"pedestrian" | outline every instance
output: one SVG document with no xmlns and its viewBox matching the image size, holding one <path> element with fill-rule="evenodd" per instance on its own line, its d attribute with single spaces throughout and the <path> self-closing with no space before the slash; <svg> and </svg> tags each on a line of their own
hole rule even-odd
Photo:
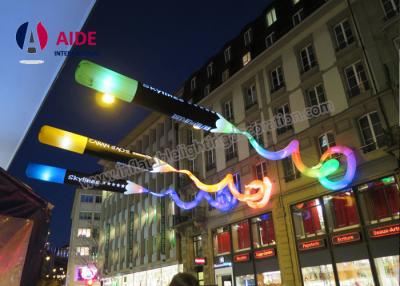
<svg viewBox="0 0 400 286">
<path fill-rule="evenodd" d="M 169 285 L 170 286 L 199 286 L 199 282 L 198 281 L 192 274 L 183 272 L 185 273 L 179 273 L 174 276 Z"/>
</svg>

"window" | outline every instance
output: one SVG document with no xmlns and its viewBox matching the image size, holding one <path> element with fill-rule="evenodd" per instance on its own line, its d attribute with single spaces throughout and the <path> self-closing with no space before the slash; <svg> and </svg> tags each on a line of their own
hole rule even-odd
<svg viewBox="0 0 400 286">
<path fill-rule="evenodd" d="M 362 185 L 357 188 L 360 194 L 360 201 L 362 205 L 363 216 L 366 224 L 373 224 L 393 219 L 399 219 L 400 209 L 400 196 L 399 187 L 393 176 L 391 176 Z"/>
<path fill-rule="evenodd" d="M 359 61 L 347 67 L 344 70 L 345 75 L 349 91 L 349 96 L 352 97 L 356 96 L 367 90 L 370 88 L 369 84 L 363 65 L 360 60 Z"/>
<path fill-rule="evenodd" d="M 342 49 L 354 42 L 354 38 L 350 24 L 348 19 L 345 19 L 338 24 L 333 27 L 335 28 L 333 28 L 335 36 L 337 49 Z"/>
<path fill-rule="evenodd" d="M 89 256 L 90 252 L 90 251 L 89 247 L 88 247 L 84 246 L 86 247 L 77 247 L 76 250 L 76 254 L 79 256 Z"/>
<path fill-rule="evenodd" d="M 241 183 L 240 172 L 237 172 L 233 174 L 233 180 L 237 190 L 240 192 L 241 192 Z"/>
<path fill-rule="evenodd" d="M 236 157 L 237 157 L 237 140 L 235 135 L 227 135 L 229 136 L 224 136 L 225 153 L 226 161 L 228 161 Z"/>
<path fill-rule="evenodd" d="M 263 180 L 263 178 L 267 176 L 267 165 L 265 161 L 259 163 L 257 163 L 255 167 L 256 178 L 259 180 Z"/>
<path fill-rule="evenodd" d="M 196 169 L 196 163 L 195 159 L 191 160 L 189 158 L 188 163 L 188 170 L 192 172 L 193 173 L 195 173 Z"/>
<path fill-rule="evenodd" d="M 88 195 L 82 194 L 80 197 L 80 201 L 83 203 L 93 203 L 94 199 L 92 195 Z"/>
<path fill-rule="evenodd" d="M 302 68 L 302 72 L 306 72 L 318 64 L 317 63 L 315 56 L 314 51 L 312 44 L 310 44 L 304 48 L 300 50 L 300 59 Z"/>
<path fill-rule="evenodd" d="M 102 197 L 100 196 L 96 196 L 95 198 L 95 202 L 98 203 L 102 203 Z"/>
<path fill-rule="evenodd" d="M 244 66 L 248 64 L 251 60 L 251 53 L 249 52 L 247 52 L 243 57 L 242 59 L 243 65 Z"/>
<path fill-rule="evenodd" d="M 284 80 L 283 75 L 282 66 L 277 66 L 277 67 L 270 71 L 270 78 L 272 87 L 271 92 L 274 92 L 280 89 L 284 86 Z"/>
<path fill-rule="evenodd" d="M 204 96 L 208 96 L 210 92 L 210 85 L 209 84 L 205 86 L 204 91 Z"/>
<path fill-rule="evenodd" d="M 277 18 L 275 8 L 273 8 L 267 12 L 266 17 L 267 26 L 269 27 L 270 26 L 274 23 L 276 22 Z"/>
<path fill-rule="evenodd" d="M 257 103 L 256 87 L 255 84 L 250 85 L 250 86 L 245 88 L 245 109 L 248 109 Z"/>
<path fill-rule="evenodd" d="M 93 219 L 96 221 L 100 221 L 100 213 L 93 213 Z"/>
<path fill-rule="evenodd" d="M 224 227 L 219 228 L 215 231 L 214 238 L 214 254 L 215 256 L 227 254 L 230 254 L 231 250 L 231 240 L 230 236 L 229 227 Z"/>
<path fill-rule="evenodd" d="M 92 235 L 93 239 L 97 240 L 99 237 L 99 229 L 97 228 L 93 228 Z"/>
<path fill-rule="evenodd" d="M 356 203 L 352 189 L 347 191 L 336 193 L 332 195 L 325 196 L 323 199 L 329 226 L 329 231 L 335 231 L 347 229 L 359 226 L 359 216 L 358 216 Z"/>
<path fill-rule="evenodd" d="M 282 161 L 283 168 L 284 170 L 284 176 L 285 182 L 289 182 L 296 179 L 300 177 L 300 174 L 295 166 L 291 157 L 287 157 L 289 158 L 284 158 Z"/>
<path fill-rule="evenodd" d="M 290 107 L 288 103 L 285 104 L 277 108 L 276 109 L 275 114 L 275 118 L 277 126 L 277 134 L 280 135 L 285 133 L 288 131 L 293 129 L 292 120 L 290 112 Z"/>
<path fill-rule="evenodd" d="M 385 135 L 379 119 L 378 113 L 375 111 L 360 117 L 358 121 L 361 133 L 363 144 L 362 149 L 364 153 L 366 153 L 377 149 L 381 147 L 385 144 Z"/>
<path fill-rule="evenodd" d="M 302 20 L 304 16 L 304 14 L 303 9 L 299 9 L 292 17 L 292 22 L 293 26 L 295 26 L 299 24 Z"/>
<path fill-rule="evenodd" d="M 399 1 L 397 0 L 381 0 L 382 4 L 386 19 L 388 19 L 396 15 L 399 11 Z"/>
<path fill-rule="evenodd" d="M 214 147 L 213 149 L 209 150 L 207 150 L 205 154 L 206 154 L 206 170 L 210 170 L 215 168 L 216 166 L 216 152 Z"/>
<path fill-rule="evenodd" d="M 207 77 L 210 78 L 212 77 L 213 73 L 213 64 L 212 62 L 208 64 L 207 67 Z"/>
<path fill-rule="evenodd" d="M 193 77 L 191 80 L 191 90 L 193 91 L 196 87 L 196 77 Z"/>
<path fill-rule="evenodd" d="M 275 39 L 275 32 L 271 32 L 273 33 L 268 34 L 265 39 L 266 48 L 269 48 L 274 43 Z"/>
<path fill-rule="evenodd" d="M 302 239 L 308 237 L 324 234 L 325 232 L 325 228 L 320 200 L 319 199 L 316 199 L 301 203 L 300 203 L 292 207 L 292 212 L 295 230 L 297 240 L 298 239 Z"/>
<path fill-rule="evenodd" d="M 320 83 L 307 90 L 307 102 L 309 106 L 310 107 L 315 106 L 319 106 L 323 105 L 326 101 L 324 89 L 322 83 Z"/>
<path fill-rule="evenodd" d="M 222 82 L 226 81 L 229 77 L 229 69 L 226 69 L 222 74 Z"/>
<path fill-rule="evenodd" d="M 267 214 L 264 214 L 258 217 L 254 218 L 251 219 L 252 226 L 253 242 L 253 247 L 255 248 L 259 248 L 276 244 L 275 237 L 274 226 L 271 212 Z"/>
<path fill-rule="evenodd" d="M 187 134 L 186 132 L 187 138 L 186 140 L 187 144 L 187 145 L 191 145 L 193 144 L 194 134 L 193 130 L 191 129 L 187 129 Z"/>
<path fill-rule="evenodd" d="M 82 220 L 92 220 L 92 213 L 90 212 L 80 212 L 79 215 L 79 219 Z"/>
<path fill-rule="evenodd" d="M 245 46 L 247 46 L 251 44 L 252 40 L 252 30 L 251 28 L 247 30 L 244 34 L 244 42 Z"/>
<path fill-rule="evenodd" d="M 223 103 L 223 114 L 224 118 L 231 122 L 234 121 L 233 105 L 232 100 L 228 100 Z"/>
<path fill-rule="evenodd" d="M 228 161 L 236 157 L 237 155 L 237 143 L 236 136 L 234 135 L 224 136 L 225 140 L 225 152 L 226 160 Z"/>
<path fill-rule="evenodd" d="M 250 249 L 250 231 L 249 224 L 248 220 L 244 220 L 244 221 L 234 224 L 231 226 L 232 232 L 233 251 L 237 252 Z"/>
<path fill-rule="evenodd" d="M 340 277 L 340 285 L 373 285 L 375 284 L 372 273 L 370 264 L 369 259 L 363 259 L 361 260 L 357 260 L 342 262 L 336 264 L 337 269 L 338 277 Z M 386 283 L 382 285 L 391 285 Z"/>
<path fill-rule="evenodd" d="M 334 134 L 332 132 L 328 132 L 323 134 L 318 138 L 319 148 L 321 155 L 329 148 L 333 146 L 336 146 Z"/>
<path fill-rule="evenodd" d="M 247 131 L 255 138 L 258 143 L 262 146 L 264 145 L 263 138 L 262 130 L 261 126 L 261 123 L 258 119 L 257 121 L 247 124 Z M 249 147 L 252 151 L 250 142 L 249 143 Z"/>
<path fill-rule="evenodd" d="M 91 237 L 91 229 L 89 228 L 78 228 L 78 237 L 82 237 L 89 238 Z"/>
<path fill-rule="evenodd" d="M 196 235 L 198 236 L 193 237 L 194 257 L 202 257 L 204 256 L 203 252 L 202 237 L 201 235 Z"/>
<path fill-rule="evenodd" d="M 225 63 L 228 63 L 231 59 L 231 48 L 229 45 L 224 51 L 224 55 Z"/>
</svg>

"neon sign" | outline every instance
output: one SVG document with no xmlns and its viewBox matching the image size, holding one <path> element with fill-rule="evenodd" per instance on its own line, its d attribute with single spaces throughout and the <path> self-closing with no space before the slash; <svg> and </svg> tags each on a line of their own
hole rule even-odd
<svg viewBox="0 0 400 286">
<path fill-rule="evenodd" d="M 352 232 L 354 233 L 349 233 L 338 235 L 333 236 L 332 239 L 332 243 L 335 245 L 349 243 L 353 242 L 360 241 L 360 233 L 358 232 Z"/>
<path fill-rule="evenodd" d="M 257 259 L 262 259 L 270 257 L 276 256 L 276 252 L 275 248 L 270 248 L 266 249 L 258 250 L 254 251 L 254 258 Z"/>
<path fill-rule="evenodd" d="M 250 258 L 249 253 L 244 253 L 246 254 L 239 254 L 234 256 L 233 258 L 234 262 L 245 262 L 249 261 Z"/>
<path fill-rule="evenodd" d="M 322 239 L 318 240 L 314 240 L 305 242 L 300 242 L 298 246 L 300 251 L 303 251 L 313 249 L 326 247 L 325 246 L 324 240 L 320 240 Z"/>
<path fill-rule="evenodd" d="M 400 233 L 400 224 L 395 224 L 393 225 L 389 225 L 387 226 L 374 228 L 369 231 L 372 238 L 376 238 L 388 236 L 396 235 Z"/>
<path fill-rule="evenodd" d="M 194 263 L 197 265 L 206 265 L 206 258 L 204 257 L 197 257 L 194 259 Z"/>
</svg>

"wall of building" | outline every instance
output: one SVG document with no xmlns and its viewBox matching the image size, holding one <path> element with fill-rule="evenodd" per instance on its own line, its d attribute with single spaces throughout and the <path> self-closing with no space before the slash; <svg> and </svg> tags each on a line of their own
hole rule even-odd
<svg viewBox="0 0 400 286">
<path fill-rule="evenodd" d="M 85 285 L 85 282 L 76 279 L 79 267 L 93 265 L 100 269 L 99 264 L 101 253 L 98 251 L 100 235 L 100 217 L 102 197 L 101 192 L 94 190 L 77 189 L 75 193 L 71 217 L 72 222 L 71 229 L 70 243 L 69 245 L 70 253 L 68 261 L 68 267 L 66 285 L 75 286 Z M 93 285 L 100 285 L 98 279 Z M 98 278 L 101 277 L 101 273 L 99 273 Z"/>
</svg>

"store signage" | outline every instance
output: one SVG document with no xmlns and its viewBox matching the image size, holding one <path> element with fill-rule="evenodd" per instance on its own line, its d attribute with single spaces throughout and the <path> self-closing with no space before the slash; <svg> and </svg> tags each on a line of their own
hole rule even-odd
<svg viewBox="0 0 400 286">
<path fill-rule="evenodd" d="M 270 249 L 266 249 L 254 251 L 254 258 L 257 259 L 262 259 L 270 257 L 276 256 L 276 250 L 273 248 L 268 248 Z"/>
<path fill-rule="evenodd" d="M 299 243 L 299 245 L 298 246 L 300 251 L 303 251 L 313 249 L 326 247 L 325 246 L 324 240 L 320 239 L 321 240 L 315 240 L 304 242 Z"/>
<path fill-rule="evenodd" d="M 332 243 L 335 245 L 348 243 L 358 241 L 361 239 L 359 232 L 352 232 L 354 233 L 349 233 L 338 235 L 333 236 L 332 239 Z"/>
<path fill-rule="evenodd" d="M 198 265 L 206 265 L 206 258 L 204 257 L 196 257 L 194 260 L 195 264 Z"/>
<path fill-rule="evenodd" d="M 390 225 L 382 227 L 374 228 L 370 230 L 370 234 L 371 238 L 377 238 L 387 236 L 396 235 L 400 233 L 400 224 L 396 224 L 394 225 Z"/>
<path fill-rule="evenodd" d="M 249 253 L 244 253 L 246 254 L 239 254 L 234 256 L 234 262 L 244 262 L 249 261 L 250 258 Z"/>
</svg>

